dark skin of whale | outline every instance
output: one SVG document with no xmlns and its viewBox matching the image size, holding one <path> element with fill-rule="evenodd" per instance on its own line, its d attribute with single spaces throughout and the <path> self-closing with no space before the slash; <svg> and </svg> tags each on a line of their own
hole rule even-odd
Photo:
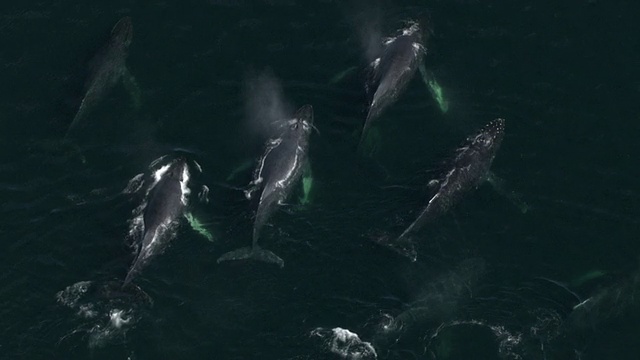
<svg viewBox="0 0 640 360">
<path fill-rule="evenodd" d="M 111 32 L 111 36 L 109 40 L 92 59 L 89 64 L 90 72 L 85 85 L 85 94 L 78 110 L 74 118 L 67 131 L 67 137 L 85 115 L 87 111 L 95 106 L 105 95 L 110 90 L 120 81 L 127 72 L 126 61 L 128 53 L 128 49 L 132 41 L 133 31 L 132 20 L 128 16 L 122 18 L 116 23 Z"/>
<path fill-rule="evenodd" d="M 413 77 L 421 61 L 425 51 L 422 45 L 422 34 L 420 29 L 414 24 L 386 45 L 378 62 L 374 62 L 370 79 L 367 83 L 366 88 L 369 93 L 373 92 L 372 98 L 360 141 L 361 142 L 372 123 L 391 105 L 396 102 L 398 98 L 406 89 L 408 84 Z"/>
<path fill-rule="evenodd" d="M 127 286 L 155 256 L 161 253 L 171 240 L 171 236 L 164 236 L 166 231 L 177 225 L 178 220 L 183 214 L 186 204 L 183 203 L 183 198 L 181 182 L 183 179 L 184 171 L 187 166 L 186 161 L 181 158 L 173 162 L 162 177 L 153 187 L 150 191 L 148 197 L 148 202 L 144 210 L 143 216 L 144 224 L 144 232 L 140 251 L 126 277 L 123 287 Z"/>
<path fill-rule="evenodd" d="M 415 261 L 417 254 L 410 240 L 410 236 L 426 224 L 448 211 L 460 201 L 466 193 L 474 189 L 487 178 L 492 163 L 503 139 L 505 122 L 503 119 L 495 119 L 487 124 L 475 135 L 468 137 L 464 145 L 458 149 L 452 161 L 450 169 L 437 184 L 437 191 L 431 198 L 426 206 L 414 222 L 398 237 L 394 246 L 399 252 Z"/>
<path fill-rule="evenodd" d="M 277 209 L 278 205 L 285 201 L 300 178 L 307 164 L 307 155 L 310 134 L 313 128 L 313 108 L 309 105 L 305 105 L 297 111 L 293 119 L 286 122 L 285 128 L 280 137 L 269 141 L 254 173 L 254 179 L 250 185 L 254 187 L 247 193 L 247 197 L 252 198 L 254 191 L 260 194 L 254 222 L 252 247 L 239 249 L 226 254 L 219 258 L 218 261 L 245 259 L 251 258 L 268 262 L 274 263 L 281 267 L 285 264 L 283 260 L 271 252 L 260 248 L 258 242 L 262 228 Z"/>
</svg>

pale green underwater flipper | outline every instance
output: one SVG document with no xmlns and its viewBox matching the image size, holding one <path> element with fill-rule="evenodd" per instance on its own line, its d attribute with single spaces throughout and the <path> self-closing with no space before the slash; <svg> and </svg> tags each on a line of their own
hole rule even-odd
<svg viewBox="0 0 640 360">
<path fill-rule="evenodd" d="M 340 82 L 345 78 L 355 71 L 357 68 L 356 66 L 352 66 L 341 72 L 332 77 L 330 81 L 328 82 L 331 84 L 336 84 Z"/>
<path fill-rule="evenodd" d="M 307 162 L 301 181 L 302 189 L 302 195 L 299 199 L 300 205 L 308 205 L 311 201 L 311 191 L 313 187 L 313 176 L 310 164 L 311 163 Z"/>
<path fill-rule="evenodd" d="M 577 287 L 581 286 L 590 281 L 601 277 L 607 275 L 607 273 L 601 270 L 591 270 L 585 274 L 571 281 L 571 286 L 576 287 Z"/>
<path fill-rule="evenodd" d="M 246 160 L 237 167 L 233 169 L 233 170 L 226 179 L 226 181 L 229 181 L 234 179 L 238 174 L 247 170 L 251 168 L 255 161 L 251 160 Z"/>
<path fill-rule="evenodd" d="M 194 217 L 192 213 L 188 212 L 184 214 L 184 215 L 187 220 L 192 228 L 197 232 L 203 236 L 209 241 L 213 242 L 214 238 L 212 234 L 205 228 L 204 224 Z"/>
<path fill-rule="evenodd" d="M 432 72 L 428 71 L 423 62 L 419 66 L 420 73 L 423 81 L 427 87 L 433 98 L 437 103 L 440 109 L 443 114 L 447 112 L 449 105 L 447 100 L 444 96 L 442 87 L 440 86 Z"/>
<path fill-rule="evenodd" d="M 531 208 L 522 198 L 520 194 L 507 188 L 505 181 L 497 176 L 493 172 L 489 171 L 486 179 L 496 192 L 502 196 L 506 198 L 514 205 L 519 209 L 522 214 L 526 214 Z"/>
</svg>

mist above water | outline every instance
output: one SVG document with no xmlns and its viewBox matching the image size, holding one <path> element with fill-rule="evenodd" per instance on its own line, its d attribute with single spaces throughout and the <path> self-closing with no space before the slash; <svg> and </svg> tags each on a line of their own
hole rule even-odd
<svg viewBox="0 0 640 360">
<path fill-rule="evenodd" d="M 283 88 L 280 81 L 275 77 L 271 71 L 264 71 L 260 73 L 251 73 L 245 78 L 244 89 L 246 123 L 250 131 L 257 136 L 264 139 L 279 135 L 281 121 L 290 118 L 294 112 L 294 106 L 285 100 Z"/>
</svg>

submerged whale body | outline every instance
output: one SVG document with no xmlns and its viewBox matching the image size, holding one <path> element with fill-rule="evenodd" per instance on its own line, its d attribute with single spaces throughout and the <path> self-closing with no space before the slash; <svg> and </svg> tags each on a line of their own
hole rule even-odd
<svg viewBox="0 0 640 360">
<path fill-rule="evenodd" d="M 109 40 L 91 60 L 89 64 L 90 72 L 85 84 L 84 92 L 84 96 L 74 118 L 67 131 L 67 137 L 90 109 L 96 105 L 106 94 L 110 90 L 121 80 L 127 81 L 134 87 L 135 81 L 128 72 L 126 65 L 126 60 L 128 53 L 128 49 L 132 41 L 133 33 L 133 27 L 131 18 L 127 16 L 120 19 L 114 26 Z"/>
<path fill-rule="evenodd" d="M 466 193 L 475 188 L 487 177 L 493 160 L 501 144 L 504 134 L 505 121 L 501 119 L 495 119 L 487 124 L 475 135 L 468 137 L 464 145 L 458 149 L 448 172 L 437 183 L 437 190 L 418 217 L 392 244 L 388 244 L 397 251 L 415 261 L 417 254 L 411 241 L 410 236 L 426 224 L 446 212 L 458 203 Z"/>
<path fill-rule="evenodd" d="M 373 61 L 370 66 L 370 77 L 366 84 L 366 90 L 370 94 L 371 100 L 361 137 L 361 143 L 371 125 L 389 106 L 393 104 L 404 91 L 422 60 L 425 51 L 422 41 L 422 32 L 418 24 L 411 21 L 408 26 L 402 30 L 398 36 L 385 41 L 382 55 Z"/>
<path fill-rule="evenodd" d="M 187 205 L 187 196 L 189 192 L 187 186 L 190 176 L 186 160 L 182 158 L 178 158 L 171 163 L 163 167 L 155 173 L 156 181 L 148 192 L 146 205 L 143 214 L 143 223 L 144 229 L 139 251 L 137 256 L 127 275 L 123 285 L 125 287 L 150 263 L 152 259 L 164 250 L 173 237 L 172 231 L 174 231 Z"/>
<path fill-rule="evenodd" d="M 262 229 L 268 220 L 280 204 L 285 201 L 300 178 L 308 161 L 307 156 L 310 134 L 313 128 L 313 110 L 311 105 L 305 105 L 298 110 L 292 119 L 283 122 L 285 128 L 279 137 L 269 140 L 254 172 L 253 180 L 250 184 L 250 190 L 246 191 L 247 199 L 253 199 L 255 192 L 259 194 L 253 229 L 253 237 L 252 246 L 243 248 L 224 254 L 219 258 L 218 262 L 229 260 L 254 259 L 277 264 L 280 267 L 284 266 L 284 261 L 273 252 L 260 248 L 258 241 Z"/>
</svg>

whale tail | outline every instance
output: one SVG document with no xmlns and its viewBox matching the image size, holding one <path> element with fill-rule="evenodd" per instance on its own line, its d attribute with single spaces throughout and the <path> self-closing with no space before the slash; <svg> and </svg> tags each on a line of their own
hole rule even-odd
<svg viewBox="0 0 640 360">
<path fill-rule="evenodd" d="M 278 256 L 274 253 L 268 250 L 260 248 L 256 246 L 254 247 L 244 247 L 224 254 L 217 260 L 218 264 L 224 261 L 235 260 L 243 260 L 248 259 L 261 261 L 278 265 L 281 269 L 284 265 L 284 261 Z"/>
</svg>

